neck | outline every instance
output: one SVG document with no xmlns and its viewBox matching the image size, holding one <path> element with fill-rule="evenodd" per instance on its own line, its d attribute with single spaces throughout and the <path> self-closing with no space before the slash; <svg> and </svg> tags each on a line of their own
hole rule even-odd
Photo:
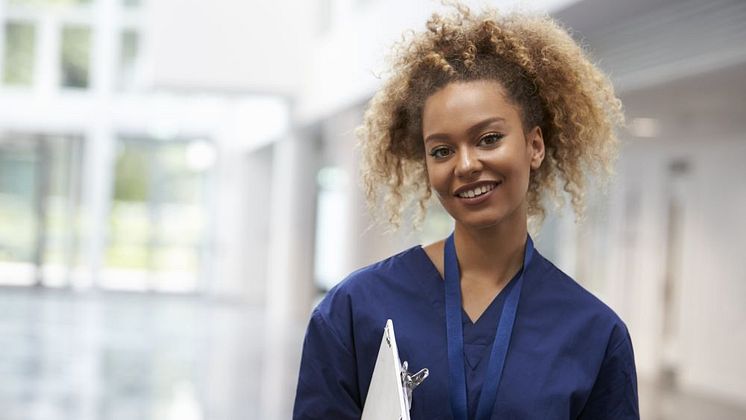
<svg viewBox="0 0 746 420">
<path fill-rule="evenodd" d="M 527 237 L 527 218 L 525 212 L 521 212 L 523 217 L 518 217 L 519 220 L 507 220 L 503 223 L 484 228 L 475 228 L 456 223 L 454 243 L 456 248 L 462 278 L 462 282 L 489 282 L 499 286 L 510 280 L 521 268 L 524 256 L 525 244 Z"/>
</svg>

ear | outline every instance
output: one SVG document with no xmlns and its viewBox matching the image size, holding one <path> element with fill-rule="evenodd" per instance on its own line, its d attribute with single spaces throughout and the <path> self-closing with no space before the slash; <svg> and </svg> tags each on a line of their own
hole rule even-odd
<svg viewBox="0 0 746 420">
<path fill-rule="evenodd" d="M 527 147 L 530 158 L 530 165 L 532 170 L 538 170 L 542 163 L 545 155 L 545 149 L 542 131 L 540 127 L 538 125 L 528 132 L 527 137 Z"/>
</svg>

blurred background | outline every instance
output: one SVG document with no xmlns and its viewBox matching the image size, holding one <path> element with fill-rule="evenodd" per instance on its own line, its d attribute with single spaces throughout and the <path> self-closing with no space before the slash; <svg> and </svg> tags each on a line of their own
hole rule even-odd
<svg viewBox="0 0 746 420">
<path fill-rule="evenodd" d="M 444 7 L 430 0 L 199 1 L 195 0 L 0 0 L 0 420 L 176 419 L 181 420 L 290 419 L 303 333 L 313 304 L 350 271 L 418 243 L 428 243 L 449 234 L 452 222 L 434 204 L 422 231 L 385 234 L 371 226 L 358 182 L 354 132 L 367 102 L 381 82 L 385 53 L 406 29 L 421 30 L 429 14 Z M 746 419 L 746 155 L 746 3 L 741 0 L 538 0 L 518 2 L 466 2 L 477 9 L 482 5 L 546 11 L 567 25 L 611 76 L 625 105 L 627 118 L 614 182 L 605 190 L 589 191 L 587 219 L 579 225 L 567 210 L 550 216 L 536 235 L 539 250 L 617 311 L 628 325 L 635 345 L 643 419 Z"/>
</svg>

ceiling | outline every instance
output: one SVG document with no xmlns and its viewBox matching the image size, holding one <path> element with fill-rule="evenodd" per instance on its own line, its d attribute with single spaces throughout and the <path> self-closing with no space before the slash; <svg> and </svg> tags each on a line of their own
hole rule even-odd
<svg viewBox="0 0 746 420">
<path fill-rule="evenodd" d="M 576 33 L 584 37 L 604 30 L 621 22 L 677 2 L 677 0 L 626 0 L 622 1 L 616 0 L 580 0 L 552 14 L 556 18 L 571 28 Z"/>
<path fill-rule="evenodd" d="M 746 137 L 742 134 L 746 129 L 746 63 L 710 72 L 682 78 L 654 86 L 626 92 L 621 95 L 628 122 L 639 117 L 656 119 L 659 123 L 661 133 L 665 133 L 665 140 L 678 141 L 691 141 L 706 138 L 710 140 L 713 136 L 744 141 Z"/>
<path fill-rule="evenodd" d="M 592 57 L 611 77 L 618 90 L 625 92 L 667 83 L 672 80 L 704 74 L 746 63 L 746 3 L 742 0 L 633 0 L 621 1 L 599 0 L 585 0 L 571 5 L 556 13 L 556 17 L 570 27 L 574 36 L 588 49 Z"/>
</svg>

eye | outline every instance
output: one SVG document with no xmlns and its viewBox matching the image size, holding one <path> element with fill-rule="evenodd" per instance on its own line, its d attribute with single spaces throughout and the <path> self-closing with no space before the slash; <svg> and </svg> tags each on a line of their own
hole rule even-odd
<svg viewBox="0 0 746 420">
<path fill-rule="evenodd" d="M 437 159 L 442 159 L 449 156 L 451 152 L 449 148 L 445 147 L 439 147 L 434 149 L 428 154 L 433 157 Z"/>
<path fill-rule="evenodd" d="M 504 136 L 504 135 L 497 133 L 490 133 L 480 138 L 479 143 L 479 145 L 491 146 L 494 145 L 500 141 Z"/>
</svg>

